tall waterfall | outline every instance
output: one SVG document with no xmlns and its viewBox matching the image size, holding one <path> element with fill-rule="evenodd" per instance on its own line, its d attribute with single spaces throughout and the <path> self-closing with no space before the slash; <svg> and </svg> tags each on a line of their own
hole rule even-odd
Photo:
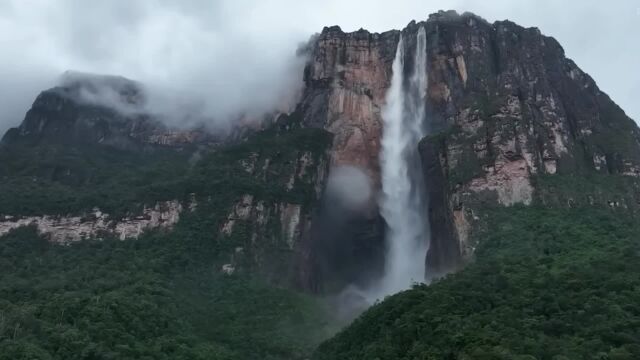
<svg viewBox="0 0 640 360">
<path fill-rule="evenodd" d="M 392 68 L 393 73 L 390 87 L 386 95 L 386 104 L 382 111 L 383 127 L 381 161 L 382 195 L 379 202 L 381 213 L 388 226 L 386 237 L 387 248 L 384 275 L 369 297 L 379 298 L 409 288 L 413 283 L 425 281 L 425 261 L 429 238 L 429 227 L 423 186 L 421 166 L 417 151 L 418 142 L 425 136 L 425 104 L 428 81 L 427 72 L 426 33 L 422 26 L 417 33 L 415 57 L 409 78 L 405 79 L 405 45 L 401 34 Z"/>
</svg>

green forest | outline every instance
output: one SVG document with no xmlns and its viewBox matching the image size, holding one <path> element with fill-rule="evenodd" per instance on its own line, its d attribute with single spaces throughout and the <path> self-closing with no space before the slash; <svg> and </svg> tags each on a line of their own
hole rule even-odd
<svg viewBox="0 0 640 360">
<path fill-rule="evenodd" d="M 481 233 L 475 261 L 463 270 L 427 286 L 423 285 L 390 297 L 368 310 L 350 326 L 319 347 L 312 359 L 318 360 L 376 359 L 545 360 L 594 359 L 625 360 L 640 359 L 640 224 L 636 218 L 623 212 L 589 207 L 566 209 L 552 209 L 533 206 L 494 209 L 486 213 L 487 228 Z"/>
<path fill-rule="evenodd" d="M 87 241 L 69 246 L 52 245 L 41 239 L 32 228 L 19 229 L 0 241 L 0 359 L 295 359 L 302 359 L 328 332 L 327 315 L 318 300 L 241 275 L 221 275 L 215 259 L 218 252 L 209 236 L 205 236 L 196 224 L 186 221 L 170 235 L 152 233 L 133 241 Z"/>
<path fill-rule="evenodd" d="M 19 228 L 0 239 L 0 359 L 244 359 L 306 359 L 317 344 L 336 331 L 326 307 L 319 299 L 291 290 L 287 274 L 282 274 L 281 287 L 255 274 L 250 263 L 230 276 L 221 272 L 221 264 L 229 261 L 229 253 L 249 241 L 241 230 L 224 238 L 217 233 L 231 206 L 241 196 L 248 193 L 267 202 L 275 199 L 311 206 L 315 193 L 309 178 L 297 183 L 293 189 L 285 189 L 286 178 L 300 153 L 307 152 L 320 156 L 331 139 L 325 131 L 313 129 L 283 131 L 273 128 L 238 144 L 200 151 L 188 148 L 177 152 L 160 149 L 138 154 L 97 147 L 80 148 L 44 144 L 34 148 L 13 147 L 0 149 L 0 213 L 25 215 L 52 214 L 80 214 L 96 206 L 116 217 L 136 212 L 145 204 L 172 199 L 187 201 L 196 193 L 197 210 L 183 213 L 177 226 L 170 232 L 150 232 L 135 240 L 88 240 L 65 246 L 51 244 L 39 236 L 34 228 Z M 250 156 L 270 160 L 270 172 L 263 178 L 253 176 L 239 167 L 239 161 Z M 286 259 L 291 251 L 273 249 L 281 255 Z M 247 248 L 247 257 L 251 256 L 252 248 Z"/>
</svg>

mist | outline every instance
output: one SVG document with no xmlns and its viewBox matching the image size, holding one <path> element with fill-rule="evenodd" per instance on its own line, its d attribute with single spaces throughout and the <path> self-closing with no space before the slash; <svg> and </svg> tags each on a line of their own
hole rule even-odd
<svg viewBox="0 0 640 360">
<path fill-rule="evenodd" d="M 41 1 L 4 1 L 0 6 L 0 40 L 3 50 L 0 66 L 0 132 L 18 124 L 39 92 L 65 82 L 64 71 L 122 76 L 143 84 L 147 98 L 144 111 L 160 114 L 171 125 L 184 125 L 185 118 L 201 118 L 219 125 L 241 117 L 258 116 L 265 112 L 289 109 L 302 85 L 304 58 L 295 52 L 308 35 L 275 26 L 257 26 L 252 21 L 252 16 L 232 2 L 143 0 L 137 1 L 118 0 L 97 3 L 73 0 Z M 112 88 L 104 87 L 94 92 L 81 94 L 82 100 L 115 106 L 126 113 L 132 111 L 121 104 Z M 185 109 L 195 113 L 188 117 L 182 116 Z"/>
<path fill-rule="evenodd" d="M 402 28 L 413 19 L 424 20 L 431 13 L 441 9 L 474 12 L 490 21 L 509 19 L 522 25 L 539 27 L 544 34 L 557 38 L 571 58 L 585 71 L 635 120 L 640 120 L 640 73 L 632 70 L 640 60 L 640 47 L 635 44 L 640 25 L 640 5 L 634 0 L 609 1 L 585 0 L 578 4 L 548 0 L 526 1 L 434 0 L 427 3 L 419 0 L 377 1 L 354 0 L 350 1 L 329 0 L 321 2 L 286 0 L 261 1 L 255 0 L 212 1 L 200 0 L 154 0 L 89 2 L 80 0 L 5 0 L 0 2 L 0 133 L 18 124 L 39 92 L 55 85 L 61 74 L 66 70 L 122 76 L 145 84 L 154 94 L 150 107 L 178 125 L 185 120 L 179 116 L 183 107 L 197 110 L 199 116 L 217 124 L 233 122 L 243 115 L 288 108 L 301 85 L 304 59 L 295 55 L 298 47 L 325 26 L 340 25 L 345 32 L 363 28 L 378 32 Z"/>
<path fill-rule="evenodd" d="M 373 191 L 371 180 L 361 169 L 351 166 L 338 166 L 333 168 L 328 179 L 327 184 L 326 195 L 334 206 L 350 211 L 363 211 L 370 203 Z"/>
</svg>

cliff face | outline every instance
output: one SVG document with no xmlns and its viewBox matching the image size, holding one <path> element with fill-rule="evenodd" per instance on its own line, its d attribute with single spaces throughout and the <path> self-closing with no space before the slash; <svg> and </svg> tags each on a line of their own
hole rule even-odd
<svg viewBox="0 0 640 360">
<path fill-rule="evenodd" d="M 363 30 L 352 33 L 343 33 L 339 27 L 326 28 L 315 40 L 305 72 L 304 78 L 306 87 L 299 107 L 303 115 L 303 122 L 306 126 L 321 127 L 333 133 L 335 137 L 331 152 L 331 165 L 350 165 L 359 167 L 367 172 L 374 180 L 379 182 L 379 164 L 378 157 L 382 132 L 381 110 L 391 78 L 391 68 L 399 35 L 398 30 L 375 35 Z"/>
<path fill-rule="evenodd" d="M 431 244 L 427 262 L 431 272 L 447 272 L 456 268 L 473 253 L 474 244 L 470 240 L 471 231 L 478 222 L 483 206 L 530 204 L 541 194 L 538 177 L 583 174 L 614 174 L 636 177 L 640 176 L 640 133 L 634 122 L 572 61 L 566 58 L 562 48 L 555 39 L 542 35 L 537 28 L 524 28 L 506 20 L 491 24 L 474 15 L 441 12 L 433 15 L 425 22 L 409 24 L 402 32 L 408 41 L 407 50 L 416 48 L 410 42 L 419 27 L 424 26 L 427 32 L 428 72 L 429 82 L 426 120 L 430 135 L 421 142 L 420 149 L 429 196 Z M 315 41 L 305 75 L 306 88 L 300 107 L 306 125 L 323 127 L 336 135 L 331 158 L 332 164 L 354 164 L 367 170 L 375 183 L 379 184 L 378 160 L 381 134 L 381 111 L 391 75 L 391 67 L 400 31 L 372 34 L 363 30 L 346 34 L 336 27 L 324 29 Z"/>
<path fill-rule="evenodd" d="M 236 197 L 218 227 L 218 238 L 221 243 L 232 243 L 236 245 L 223 268 L 230 271 L 253 269 L 274 283 L 290 285 L 311 290 L 319 288 L 316 270 L 309 258 L 311 230 L 318 201 L 321 196 L 328 172 L 328 153 L 324 146 L 299 150 L 294 147 L 282 148 L 275 148 L 271 151 L 248 148 L 233 165 L 246 175 L 268 185 L 267 191 L 262 188 L 249 188 L 240 196 Z"/>
<path fill-rule="evenodd" d="M 478 219 L 477 213 L 484 206 L 498 205 L 531 204 L 540 190 L 536 179 L 541 176 L 585 175 L 592 173 L 616 174 L 638 177 L 640 166 L 640 132 L 634 122 L 604 93 L 600 91 L 594 81 L 565 56 L 562 47 L 552 38 L 544 36 L 535 28 L 526 29 L 507 21 L 490 24 L 472 15 L 455 16 L 440 14 L 431 17 L 426 25 L 430 40 L 430 78 L 429 99 L 434 119 L 445 124 L 446 130 L 439 135 L 424 139 L 421 148 L 426 169 L 440 167 L 444 184 L 436 183 L 438 176 L 426 176 L 430 185 L 447 194 L 444 203 L 433 203 L 433 207 L 445 206 L 445 210 L 432 211 L 432 223 L 438 214 L 446 213 L 444 225 L 453 223 L 454 231 L 441 239 L 457 239 L 464 258 L 472 253 L 474 245 L 468 242 L 470 229 Z M 433 255 L 450 246 L 440 244 L 436 235 Z M 431 202 L 442 200 L 435 196 Z"/>
<path fill-rule="evenodd" d="M 328 211 L 315 214 L 313 235 L 308 241 L 305 261 L 308 269 L 301 280 L 304 287 L 319 290 L 320 283 L 335 284 L 340 282 L 363 281 L 357 274 L 370 274 L 380 270 L 383 265 L 381 255 L 384 250 L 384 221 L 377 211 L 377 191 L 380 187 L 380 175 L 379 158 L 382 129 L 381 111 L 392 75 L 391 68 L 399 35 L 399 31 L 392 31 L 381 34 L 372 34 L 364 30 L 346 34 L 338 26 L 325 28 L 311 43 L 304 75 L 305 88 L 297 110 L 304 126 L 322 128 L 335 135 L 329 153 L 330 167 L 351 166 L 359 168 L 370 178 L 375 190 L 366 207 L 357 212 L 351 212 L 343 219 L 337 219 Z"/>
</svg>

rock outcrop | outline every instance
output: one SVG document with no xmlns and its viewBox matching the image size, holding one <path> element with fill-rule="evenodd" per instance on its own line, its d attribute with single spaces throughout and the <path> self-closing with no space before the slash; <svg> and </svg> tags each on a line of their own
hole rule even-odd
<svg viewBox="0 0 640 360">
<path fill-rule="evenodd" d="M 94 238 L 115 237 L 121 240 L 138 238 L 144 231 L 155 229 L 171 229 L 179 220 L 183 207 L 179 201 L 168 201 L 159 203 L 152 207 L 145 207 L 140 215 L 130 216 L 119 219 L 114 219 L 96 208 L 90 213 L 83 216 L 71 216 L 51 215 L 20 217 L 5 215 L 0 217 L 0 237 L 17 228 L 27 226 L 35 226 L 39 234 L 47 238 L 51 243 L 66 244 L 86 239 Z"/>
<path fill-rule="evenodd" d="M 228 266 L 221 271 L 228 273 L 250 267 L 258 268 L 261 274 L 275 283 L 290 284 L 292 280 L 301 287 L 308 288 L 311 280 L 307 277 L 315 272 L 311 263 L 303 260 L 309 252 L 309 239 L 311 235 L 311 226 L 316 210 L 315 204 L 321 196 L 328 172 L 328 157 L 327 153 L 315 154 L 310 151 L 301 151 L 284 164 L 278 164 L 278 160 L 253 151 L 238 161 L 238 166 L 251 176 L 266 181 L 274 181 L 274 188 L 279 188 L 285 192 L 280 198 L 267 198 L 262 194 L 247 193 L 239 197 L 230 208 L 225 220 L 221 223 L 219 231 L 221 242 L 229 242 L 235 246 L 235 251 L 230 256 Z M 303 197 L 298 196 L 302 189 L 308 189 Z"/>
</svg>

